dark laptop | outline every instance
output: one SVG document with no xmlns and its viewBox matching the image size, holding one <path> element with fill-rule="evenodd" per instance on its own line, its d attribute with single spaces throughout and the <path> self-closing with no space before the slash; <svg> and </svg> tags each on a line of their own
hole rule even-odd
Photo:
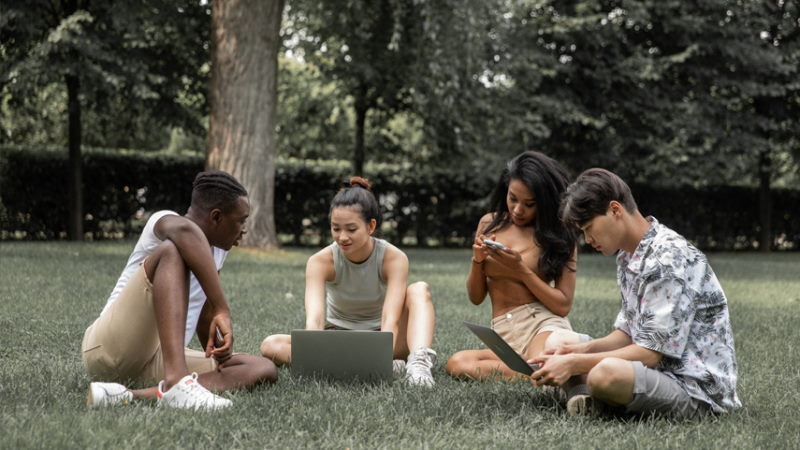
<svg viewBox="0 0 800 450">
<path fill-rule="evenodd" d="M 393 378 L 392 361 L 392 332 L 336 330 L 292 330 L 291 335 L 291 368 L 293 376 L 307 376 L 318 377 L 340 381 L 349 381 L 354 380 L 370 382 L 391 382 Z"/>
<path fill-rule="evenodd" d="M 486 344 L 507 366 L 513 370 L 528 376 L 540 368 L 537 364 L 528 364 L 523 357 L 514 351 L 507 342 L 494 331 L 491 328 L 466 322 L 463 323 Z"/>
</svg>

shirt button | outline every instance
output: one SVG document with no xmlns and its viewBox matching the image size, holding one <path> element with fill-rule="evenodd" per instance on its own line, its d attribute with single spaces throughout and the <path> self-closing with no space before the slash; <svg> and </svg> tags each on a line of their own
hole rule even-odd
<svg viewBox="0 0 800 450">
<path fill-rule="evenodd" d="M 511 313 L 507 313 L 506 316 L 507 319 L 511 319 L 513 317 Z"/>
</svg>

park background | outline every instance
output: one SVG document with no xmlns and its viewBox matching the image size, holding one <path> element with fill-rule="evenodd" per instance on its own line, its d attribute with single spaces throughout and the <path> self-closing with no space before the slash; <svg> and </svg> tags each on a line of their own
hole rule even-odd
<svg viewBox="0 0 800 450">
<path fill-rule="evenodd" d="M 0 7 L 0 432 L 0 448 L 217 446 L 230 447 L 524 447 L 797 448 L 800 280 L 800 6 L 797 1 L 651 1 L 413 0 L 177 1 L 1 0 Z M 550 400 L 523 383 L 461 383 L 447 377 L 440 368 L 450 353 L 479 345 L 460 325 L 462 320 L 489 323 L 489 302 L 475 308 L 467 301 L 464 288 L 471 236 L 505 161 L 525 150 L 539 150 L 561 162 L 573 176 L 594 165 L 611 169 L 630 182 L 644 214 L 652 214 L 706 251 L 728 295 L 738 353 L 743 410 L 693 423 L 664 419 L 633 421 L 572 420 Z M 412 391 L 398 383 L 382 388 L 304 382 L 282 369 L 277 385 L 232 395 L 237 408 L 226 415 L 184 415 L 143 405 L 109 411 L 86 411 L 83 399 L 88 382 L 78 352 L 83 330 L 99 312 L 148 214 L 163 207 L 185 212 L 194 175 L 205 167 L 231 171 L 248 189 L 254 207 L 247 241 L 229 257 L 221 277 L 233 307 L 238 351 L 255 353 L 263 336 L 302 326 L 302 282 L 305 259 L 328 240 L 329 199 L 349 175 L 361 173 L 373 182 L 385 212 L 383 235 L 408 251 L 413 278 L 430 283 L 438 315 L 436 390 Z M 594 336 L 607 333 L 619 304 L 612 259 L 582 252 L 572 322 Z"/>
<path fill-rule="evenodd" d="M 796 1 L 590 1 L 456 0 L 240 1 L 3 1 L 0 25 L 0 239 L 100 239 L 136 235 L 148 213 L 165 207 L 185 211 L 191 177 L 204 167 L 227 170 L 241 180 L 251 194 L 253 210 L 246 246 L 268 249 L 285 244 L 317 245 L 327 239 L 327 201 L 349 174 L 361 174 L 372 180 L 387 215 L 384 229 L 392 240 L 406 245 L 463 246 L 486 207 L 488 196 L 505 162 L 523 150 L 539 150 L 560 161 L 573 176 L 590 167 L 606 167 L 630 182 L 645 214 L 653 214 L 706 250 L 798 250 L 800 238 L 800 26 Z"/>
</svg>

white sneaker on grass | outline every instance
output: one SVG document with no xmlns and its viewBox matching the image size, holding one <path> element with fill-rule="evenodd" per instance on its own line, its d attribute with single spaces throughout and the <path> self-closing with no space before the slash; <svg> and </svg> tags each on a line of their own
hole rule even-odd
<svg viewBox="0 0 800 450">
<path fill-rule="evenodd" d="M 401 375 L 405 373 L 406 365 L 406 361 L 401 359 L 396 359 L 394 360 L 393 361 L 393 373 L 396 375 Z"/>
<path fill-rule="evenodd" d="M 214 394 L 200 384 L 197 380 L 197 372 L 186 376 L 170 388 L 167 392 L 163 392 L 163 387 L 164 381 L 160 382 L 158 388 L 158 406 L 165 406 L 184 409 L 205 410 L 215 410 L 231 406 L 232 402 L 229 400 Z"/>
<path fill-rule="evenodd" d="M 104 407 L 118 405 L 127 405 L 133 400 L 133 394 L 124 386 L 118 383 L 100 382 L 92 382 L 87 393 L 87 405 L 91 408 Z"/>
<path fill-rule="evenodd" d="M 408 362 L 406 366 L 406 380 L 409 385 L 416 386 L 433 387 L 435 384 L 431 371 L 436 361 L 437 353 L 431 349 L 426 347 L 420 347 L 411 354 L 408 358 Z"/>
</svg>

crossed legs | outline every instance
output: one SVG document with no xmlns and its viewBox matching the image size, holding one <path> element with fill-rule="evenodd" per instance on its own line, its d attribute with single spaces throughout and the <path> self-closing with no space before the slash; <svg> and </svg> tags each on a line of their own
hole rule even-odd
<svg viewBox="0 0 800 450">
<path fill-rule="evenodd" d="M 410 352 L 421 347 L 431 347 L 435 325 L 435 314 L 429 287 L 426 282 L 416 282 L 407 287 L 402 316 L 400 320 L 397 343 L 393 357 L 397 359 L 406 359 Z M 291 337 L 287 334 L 276 334 L 266 337 L 261 345 L 260 349 L 263 356 L 270 359 L 280 366 L 291 362 Z"/>
<path fill-rule="evenodd" d="M 446 362 L 445 369 L 452 377 L 463 379 L 485 380 L 500 377 L 508 380 L 525 376 L 511 369 L 489 349 L 482 350 L 464 350 L 456 353 Z M 557 348 L 561 344 L 580 342 L 579 334 L 566 330 L 558 330 L 553 332 L 547 331 L 536 334 L 530 342 L 522 356 L 527 360 L 539 355 L 544 351 Z"/>
</svg>

